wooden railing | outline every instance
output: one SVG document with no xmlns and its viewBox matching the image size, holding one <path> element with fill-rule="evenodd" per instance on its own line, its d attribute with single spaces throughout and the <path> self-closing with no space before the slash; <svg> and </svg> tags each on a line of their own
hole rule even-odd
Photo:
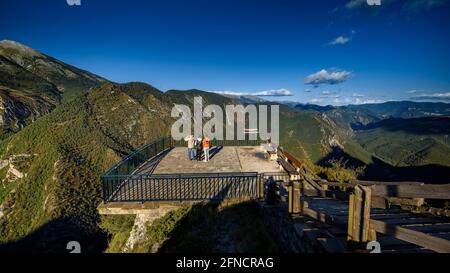
<svg viewBox="0 0 450 273">
<path fill-rule="evenodd" d="M 349 244 L 363 245 L 370 241 L 376 241 L 377 233 L 391 236 L 427 249 L 439 252 L 450 253 L 450 240 L 412 229 L 407 225 L 393 224 L 388 221 L 378 219 L 377 215 L 372 216 L 371 209 L 380 208 L 385 209 L 389 217 L 396 217 L 396 214 L 391 214 L 388 203 L 393 197 L 404 201 L 414 199 L 429 199 L 450 200 L 450 184 L 440 185 L 427 184 L 416 182 L 390 182 L 368 181 L 355 181 L 348 183 L 331 182 L 321 179 L 316 181 L 320 188 L 311 188 L 311 183 L 300 176 L 299 181 L 293 181 L 287 186 L 288 192 L 288 209 L 291 214 L 302 214 L 315 220 L 346 229 Z M 303 196 L 324 197 L 339 200 L 344 204 L 348 204 L 347 221 L 343 221 L 342 217 L 338 217 L 326 211 L 318 211 L 310 208 L 308 202 L 304 200 Z M 281 150 L 278 155 L 283 162 L 282 167 L 286 163 L 291 165 L 289 169 L 296 168 L 303 165 L 286 151 Z M 390 219 L 402 223 L 413 223 L 418 215 L 402 210 L 398 210 L 399 219 Z M 444 226 L 450 224 L 449 218 L 435 219 L 430 215 L 425 215 L 417 220 L 439 224 L 442 221 L 446 222 Z M 430 224 L 424 228 L 431 231 L 434 225 Z M 335 188 L 345 190 L 331 190 Z"/>
</svg>

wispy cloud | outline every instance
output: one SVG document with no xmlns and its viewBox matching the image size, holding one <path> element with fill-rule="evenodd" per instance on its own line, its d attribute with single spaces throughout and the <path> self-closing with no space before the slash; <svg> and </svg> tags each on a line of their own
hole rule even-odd
<svg viewBox="0 0 450 273">
<path fill-rule="evenodd" d="M 423 94 L 417 95 L 410 98 L 410 99 L 415 100 L 431 100 L 446 101 L 450 101 L 450 92 L 445 92 L 443 93 L 439 93 Z"/>
<path fill-rule="evenodd" d="M 325 100 L 322 98 L 314 98 L 310 100 L 311 103 L 315 103 L 319 104 L 323 102 Z"/>
<path fill-rule="evenodd" d="M 356 32 L 353 29 L 349 35 L 343 35 L 339 36 L 329 43 L 329 45 L 342 45 L 346 44 L 352 40 Z"/>
<path fill-rule="evenodd" d="M 442 6 L 450 2 L 449 0 L 381 0 L 381 7 L 391 6 L 391 4 L 399 4 L 400 10 L 407 12 L 418 12 L 425 11 Z M 378 6 L 371 6 L 367 4 L 367 0 L 351 0 L 346 3 L 344 7 L 349 10 L 364 8 L 373 8 Z"/>
<path fill-rule="evenodd" d="M 386 100 L 371 98 L 363 99 L 365 98 L 357 97 L 343 97 L 339 96 L 333 97 L 326 97 L 320 96 L 322 97 L 316 97 L 309 101 L 312 103 L 324 105 L 324 104 L 341 105 L 339 106 L 346 105 L 353 105 L 372 104 L 377 104 L 386 102 Z"/>
<path fill-rule="evenodd" d="M 322 69 L 322 70 L 316 73 L 310 75 L 305 78 L 305 84 L 312 85 L 318 85 L 327 84 L 332 85 L 344 82 L 345 81 L 351 76 L 351 72 L 345 71 L 344 70 L 340 71 L 328 71 L 324 69 Z"/>
<path fill-rule="evenodd" d="M 255 92 L 245 92 L 225 91 L 209 91 L 211 92 L 223 95 L 243 96 L 293 96 L 292 92 L 286 89 L 278 89 L 274 90 L 270 90 Z"/>
<path fill-rule="evenodd" d="M 332 41 L 331 40 L 330 45 L 342 45 L 348 43 L 350 40 L 350 38 L 345 36 L 340 36 L 338 37 Z"/>
<path fill-rule="evenodd" d="M 354 93 L 353 92 L 352 97 L 365 97 L 365 95 L 363 94 L 358 93 Z"/>
<path fill-rule="evenodd" d="M 421 92 L 418 90 L 410 90 L 405 93 L 411 94 L 415 94 Z"/>
<path fill-rule="evenodd" d="M 366 99 L 356 98 L 353 103 L 354 104 L 376 104 L 383 103 L 386 101 L 379 99 Z"/>
<path fill-rule="evenodd" d="M 368 6 L 367 1 L 368 0 L 351 0 L 344 6 L 348 9 L 353 9 Z"/>
</svg>

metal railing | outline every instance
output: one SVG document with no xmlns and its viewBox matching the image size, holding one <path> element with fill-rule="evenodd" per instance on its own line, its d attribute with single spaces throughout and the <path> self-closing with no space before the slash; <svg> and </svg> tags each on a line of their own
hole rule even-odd
<svg viewBox="0 0 450 273">
<path fill-rule="evenodd" d="M 176 201 L 219 200 L 234 198 L 252 197 L 257 197 L 259 189 L 258 185 L 259 177 L 257 173 L 215 173 L 193 174 L 137 174 L 137 170 L 145 163 L 156 158 L 166 152 L 175 147 L 186 147 L 186 141 L 175 141 L 170 137 L 164 137 L 142 147 L 125 158 L 116 164 L 109 170 L 101 176 L 103 196 L 104 202 L 134 202 L 157 201 Z M 261 143 L 257 140 L 211 140 L 212 146 L 257 146 Z"/>
<path fill-rule="evenodd" d="M 173 147 L 172 141 L 171 137 L 165 137 L 156 140 L 140 148 L 123 159 L 106 172 L 102 177 L 109 176 L 123 176 L 132 175 L 142 164 L 164 152 Z"/>
<path fill-rule="evenodd" d="M 135 202 L 158 201 L 202 201 L 200 200 L 214 201 L 227 199 L 252 198 L 258 197 L 257 186 L 259 175 L 256 173 L 218 173 L 216 174 L 155 174 L 148 176 L 118 176 L 106 177 L 102 178 L 104 199 L 105 202 Z"/>
</svg>

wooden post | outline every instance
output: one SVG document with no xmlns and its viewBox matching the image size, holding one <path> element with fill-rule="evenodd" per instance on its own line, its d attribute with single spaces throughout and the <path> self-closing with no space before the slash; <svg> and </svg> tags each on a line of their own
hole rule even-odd
<svg viewBox="0 0 450 273">
<path fill-rule="evenodd" d="M 349 198 L 348 217 L 348 227 L 347 229 L 348 233 L 347 240 L 349 241 L 353 241 L 354 233 L 353 235 L 354 228 L 353 228 L 354 210 L 355 196 L 354 194 L 350 194 Z"/>
<path fill-rule="evenodd" d="M 361 223 L 362 228 L 361 241 L 365 243 L 369 241 L 370 221 L 371 200 L 371 188 L 369 187 L 364 187 L 363 185 L 362 189 L 363 193 L 362 208 L 363 215 L 362 213 L 362 225 Z"/>
<path fill-rule="evenodd" d="M 260 200 L 264 199 L 264 177 L 262 173 L 259 177 L 258 184 L 258 196 Z"/>
<path fill-rule="evenodd" d="M 299 181 L 294 181 L 293 184 L 292 191 L 293 189 L 293 213 L 295 213 L 297 214 L 302 212 L 301 203 L 301 182 Z"/>
<path fill-rule="evenodd" d="M 354 189 L 354 193 L 350 195 L 349 209 L 348 228 L 348 240 L 353 242 L 362 243 L 366 243 L 370 239 L 374 237 L 373 233 L 370 233 L 370 219 L 371 197 L 371 191 L 370 187 L 360 186 L 362 185 L 357 185 Z"/>
<path fill-rule="evenodd" d="M 288 191 L 288 210 L 289 214 L 292 214 L 293 212 L 294 202 L 294 198 L 293 183 L 291 182 L 290 181 L 287 187 Z"/>
</svg>

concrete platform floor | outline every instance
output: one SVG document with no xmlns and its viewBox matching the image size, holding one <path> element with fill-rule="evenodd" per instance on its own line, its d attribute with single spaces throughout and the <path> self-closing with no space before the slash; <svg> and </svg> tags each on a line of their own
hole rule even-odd
<svg viewBox="0 0 450 273">
<path fill-rule="evenodd" d="M 187 148 L 175 148 L 165 155 L 157 162 L 149 162 L 143 166 L 138 173 L 144 173 L 153 169 L 153 174 L 187 173 L 206 173 L 239 172 L 256 172 L 260 173 L 275 172 L 279 172 L 278 164 L 265 158 L 263 153 L 260 147 L 248 146 L 250 147 L 223 147 L 221 148 L 215 147 L 210 151 L 211 159 L 209 162 L 197 161 L 190 161 L 187 157 Z"/>
</svg>

